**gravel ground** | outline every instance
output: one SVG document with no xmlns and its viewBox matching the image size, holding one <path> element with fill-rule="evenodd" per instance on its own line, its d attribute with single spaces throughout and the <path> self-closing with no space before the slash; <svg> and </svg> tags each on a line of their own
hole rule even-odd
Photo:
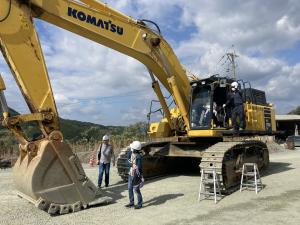
<svg viewBox="0 0 300 225">
<path fill-rule="evenodd" d="M 111 175 L 111 186 L 103 190 L 103 195 L 110 196 L 114 199 L 114 202 L 106 206 L 96 207 L 81 211 L 76 213 L 52 217 L 46 213 L 37 209 L 31 204 L 22 199 L 18 198 L 15 194 L 10 169 L 0 171 L 0 224 L 6 225 L 13 224 L 31 225 L 36 224 L 50 225 L 55 224 L 59 225 L 66 224 L 174 224 L 241 224 L 245 225 L 250 224 L 300 224 L 300 149 L 293 151 L 288 151 L 273 153 L 270 156 L 271 161 L 269 170 L 263 174 L 262 181 L 265 186 L 263 190 L 256 195 L 253 191 L 236 192 L 224 198 L 216 204 L 211 200 L 205 200 L 197 203 L 197 199 L 200 177 L 195 175 L 191 176 L 185 175 L 173 176 L 161 178 L 149 181 L 142 190 L 144 198 L 144 206 L 141 210 L 127 209 L 124 206 L 128 201 L 126 184 L 122 183 L 117 174 L 116 168 L 112 168 Z M 87 174 L 92 180 L 96 182 L 97 174 L 97 168 L 85 168 Z"/>
</svg>

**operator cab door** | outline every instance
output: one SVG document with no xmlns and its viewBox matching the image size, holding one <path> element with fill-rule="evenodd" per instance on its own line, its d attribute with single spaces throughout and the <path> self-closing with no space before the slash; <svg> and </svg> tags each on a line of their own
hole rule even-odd
<svg viewBox="0 0 300 225">
<path fill-rule="evenodd" d="M 223 108 L 223 105 L 227 102 L 227 98 L 229 90 L 227 84 L 223 85 L 219 83 L 215 83 L 213 87 L 213 95 L 212 99 L 213 103 L 213 115 L 212 113 L 213 119 L 213 127 L 216 128 L 228 128 L 229 124 L 229 117 L 231 117 L 231 112 L 230 107 Z"/>
<path fill-rule="evenodd" d="M 226 111 L 223 107 L 227 100 L 228 90 L 229 90 L 226 84 L 221 86 L 219 82 L 216 82 L 204 85 L 196 83 L 192 86 L 191 101 L 190 115 L 191 121 L 191 130 L 202 130 L 216 128 L 228 128 L 230 112 L 227 108 Z"/>
<path fill-rule="evenodd" d="M 199 85 L 195 84 L 192 88 L 191 101 L 190 115 L 191 121 L 191 129 L 209 129 L 211 128 L 212 108 L 212 93 L 211 86 L 209 85 Z"/>
</svg>

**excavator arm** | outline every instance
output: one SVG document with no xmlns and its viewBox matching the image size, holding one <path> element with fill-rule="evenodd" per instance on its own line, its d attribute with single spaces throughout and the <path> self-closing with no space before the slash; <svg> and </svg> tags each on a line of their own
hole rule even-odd
<svg viewBox="0 0 300 225">
<path fill-rule="evenodd" d="M 57 213 L 65 213 L 78 210 L 95 202 L 97 189 L 91 181 L 87 178 L 77 157 L 63 140 L 63 136 L 60 132 L 58 114 L 44 58 L 33 18 L 39 19 L 47 22 L 137 59 L 147 67 L 153 83 L 153 87 L 159 99 L 171 129 L 173 129 L 170 113 L 157 81 L 159 80 L 172 95 L 183 119 L 186 131 L 189 129 L 188 107 L 190 88 L 190 84 L 185 71 L 170 46 L 159 33 L 152 30 L 142 21 L 135 20 L 115 10 L 100 2 L 93 0 L 83 0 L 79 1 L 65 0 L 0 0 L 0 48 L 23 95 L 31 112 L 30 114 L 10 117 L 3 91 L 6 87 L 0 78 L 0 96 L 4 119 L 3 124 L 10 129 L 20 142 L 20 156 L 14 167 L 14 180 L 20 195 L 31 201 L 39 208 L 47 211 L 52 214 Z M 36 121 L 42 133 L 40 137 L 34 140 L 29 140 L 20 127 L 21 122 Z"/>
</svg>

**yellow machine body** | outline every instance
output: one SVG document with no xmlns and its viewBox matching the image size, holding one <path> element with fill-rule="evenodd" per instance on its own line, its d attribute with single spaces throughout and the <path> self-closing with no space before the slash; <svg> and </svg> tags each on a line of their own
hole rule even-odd
<svg viewBox="0 0 300 225">
<path fill-rule="evenodd" d="M 267 106 L 256 105 L 248 102 L 244 104 L 245 113 L 246 125 L 246 127 L 248 132 L 258 133 L 262 132 L 262 133 L 266 131 L 266 122 L 265 124 L 266 117 L 265 112 L 267 109 L 270 113 L 268 115 L 270 119 L 271 123 L 272 131 L 271 133 L 276 131 L 275 112 L 274 108 L 271 105 Z M 195 137 L 222 137 L 224 132 L 225 128 L 217 128 L 213 129 L 214 128 L 207 130 L 189 130 L 188 132 L 188 136 L 192 138 Z M 230 124 L 231 126 L 231 122 L 230 120 Z"/>
</svg>

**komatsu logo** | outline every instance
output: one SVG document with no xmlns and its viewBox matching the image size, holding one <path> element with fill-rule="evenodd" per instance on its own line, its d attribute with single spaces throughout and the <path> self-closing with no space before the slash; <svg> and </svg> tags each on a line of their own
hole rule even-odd
<svg viewBox="0 0 300 225">
<path fill-rule="evenodd" d="M 85 22 L 93 25 L 102 29 L 104 29 L 110 31 L 119 35 L 123 35 L 124 31 L 124 29 L 123 28 L 112 23 L 113 22 L 109 20 L 109 21 L 102 20 L 90 15 L 88 15 L 85 13 L 81 11 L 79 11 L 70 7 L 68 7 L 68 16 L 72 17 L 81 21 L 85 21 Z"/>
</svg>

